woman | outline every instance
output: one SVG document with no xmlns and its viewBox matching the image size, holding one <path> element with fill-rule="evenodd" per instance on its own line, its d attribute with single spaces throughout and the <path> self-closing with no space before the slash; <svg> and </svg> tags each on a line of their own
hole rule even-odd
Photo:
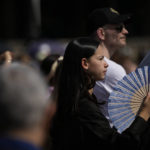
<svg viewBox="0 0 150 150">
<path fill-rule="evenodd" d="M 104 80 L 108 65 L 104 60 L 103 48 L 102 45 L 99 45 L 99 42 L 89 38 L 84 37 L 82 38 L 78 38 L 70 42 L 67 47 L 65 53 L 62 68 L 58 85 L 58 91 L 56 92 L 58 96 L 57 100 L 58 104 L 53 126 L 52 130 L 53 148 L 55 150 L 75 150 L 79 149 L 86 150 L 106 149 L 109 148 L 117 150 L 118 149 L 127 149 L 128 147 L 138 149 L 140 142 L 140 137 L 148 127 L 146 122 L 150 116 L 150 96 L 147 96 L 144 107 L 132 125 L 126 131 L 121 134 L 117 133 L 115 129 L 110 128 L 109 123 L 100 111 L 98 105 L 96 97 L 93 94 L 93 89 L 96 80 Z"/>
</svg>

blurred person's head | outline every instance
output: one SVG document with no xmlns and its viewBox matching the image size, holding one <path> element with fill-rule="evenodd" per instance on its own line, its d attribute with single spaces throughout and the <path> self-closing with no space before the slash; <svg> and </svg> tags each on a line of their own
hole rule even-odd
<svg viewBox="0 0 150 150">
<path fill-rule="evenodd" d="M 116 50 L 117 50 L 125 46 L 126 44 L 126 36 L 128 33 L 127 28 L 126 30 L 125 24 L 128 20 L 129 22 L 130 16 L 128 15 L 120 15 L 119 12 L 112 8 L 102 8 L 94 10 L 89 16 L 88 21 L 88 30 L 89 34 L 93 36 L 96 39 L 102 42 L 107 48 L 111 56 Z"/>
<path fill-rule="evenodd" d="M 33 61 L 33 60 L 29 54 L 25 51 L 23 50 L 19 50 L 21 51 L 15 51 L 14 57 L 15 61 L 27 64 L 31 64 L 29 63 Z"/>
<path fill-rule="evenodd" d="M 54 86 L 57 80 L 57 74 L 59 70 L 61 63 L 63 59 L 63 56 L 62 56 L 58 54 L 50 54 L 52 55 L 48 55 L 44 60 L 42 60 L 40 64 L 40 68 L 42 72 L 46 78 L 47 81 L 49 85 Z"/>
<path fill-rule="evenodd" d="M 47 86 L 39 72 L 32 69 L 32 68 L 22 64 L 16 63 L 12 63 L 11 65 L 7 66 L 2 66 L 0 69 L 0 105 L 0 119 L 1 117 L 0 126 L 0 134 L 3 138 L 3 136 L 8 136 L 28 141 L 32 143 L 37 145 L 41 145 L 44 140 L 46 136 L 49 124 L 49 121 L 53 115 L 53 107 L 52 103 L 50 99 L 48 99 L 48 95 Z"/>
</svg>

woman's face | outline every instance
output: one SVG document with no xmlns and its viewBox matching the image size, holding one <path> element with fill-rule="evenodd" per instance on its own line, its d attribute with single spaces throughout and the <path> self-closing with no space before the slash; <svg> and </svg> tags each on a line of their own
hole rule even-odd
<svg viewBox="0 0 150 150">
<path fill-rule="evenodd" d="M 105 77 L 108 65 L 104 59 L 103 48 L 100 44 L 95 52 L 96 53 L 87 60 L 88 66 L 87 72 L 88 70 L 89 72 L 92 76 L 93 76 L 96 81 L 99 80 L 103 80 Z"/>
</svg>

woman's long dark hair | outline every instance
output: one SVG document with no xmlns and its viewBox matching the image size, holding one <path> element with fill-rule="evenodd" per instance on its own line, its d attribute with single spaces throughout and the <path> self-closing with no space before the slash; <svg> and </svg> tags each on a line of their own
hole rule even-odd
<svg viewBox="0 0 150 150">
<path fill-rule="evenodd" d="M 88 90 L 92 88 L 95 84 L 95 82 L 89 74 L 82 68 L 81 63 L 82 58 L 86 58 L 89 59 L 95 52 L 98 47 L 99 43 L 93 39 L 86 37 L 82 37 L 73 40 L 69 43 L 66 49 L 62 66 L 62 70 L 60 74 L 60 77 L 57 89 L 57 112 L 56 114 L 62 118 L 63 118 L 69 115 L 78 110 L 78 101 L 80 97 L 80 96 L 88 94 Z"/>
</svg>

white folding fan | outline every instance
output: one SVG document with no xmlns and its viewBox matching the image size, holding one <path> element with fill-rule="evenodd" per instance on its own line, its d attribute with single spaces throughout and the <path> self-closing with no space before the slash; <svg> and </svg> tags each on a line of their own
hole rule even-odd
<svg viewBox="0 0 150 150">
<path fill-rule="evenodd" d="M 117 128 L 120 133 L 122 132 L 130 126 L 134 120 L 137 114 L 138 114 L 144 100 L 148 93 L 150 84 L 150 67 L 146 66 L 142 67 L 144 68 L 139 68 L 127 75 L 120 81 L 118 82 L 116 87 L 115 87 L 113 92 L 110 95 L 108 101 L 108 110 L 110 118 L 112 121 L 113 125 Z"/>
</svg>

